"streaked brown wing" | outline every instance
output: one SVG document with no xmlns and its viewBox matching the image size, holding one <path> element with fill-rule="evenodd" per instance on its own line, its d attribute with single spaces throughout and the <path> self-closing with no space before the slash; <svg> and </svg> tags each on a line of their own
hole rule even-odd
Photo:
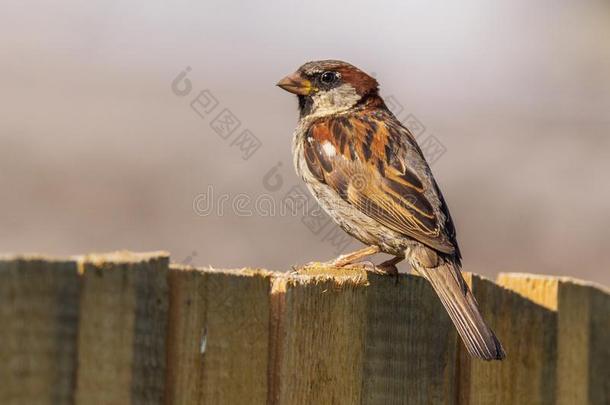
<svg viewBox="0 0 610 405">
<path fill-rule="evenodd" d="M 372 114 L 336 117 L 321 120 L 312 125 L 305 140 L 304 151 L 308 168 L 319 180 L 335 190 L 343 199 L 371 218 L 390 229 L 446 253 L 456 253 L 454 237 L 446 232 L 446 221 L 451 221 L 439 191 L 433 179 L 427 182 L 422 180 L 415 171 L 408 167 L 406 156 L 408 147 L 415 152 L 411 154 L 419 157 L 427 169 L 424 159 L 412 136 L 390 115 L 384 116 L 378 113 Z M 431 202 L 430 195 L 435 196 Z"/>
</svg>

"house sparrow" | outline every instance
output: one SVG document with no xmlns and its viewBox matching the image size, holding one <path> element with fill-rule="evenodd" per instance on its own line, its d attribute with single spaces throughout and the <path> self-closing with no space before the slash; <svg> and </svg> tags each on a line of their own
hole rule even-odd
<svg viewBox="0 0 610 405">
<path fill-rule="evenodd" d="M 293 146 L 294 165 L 298 174 L 323 208 L 345 231 L 365 244 L 366 248 L 340 257 L 331 263 L 338 266 L 345 266 L 377 252 L 383 252 L 395 256 L 379 266 L 386 271 L 397 271 L 395 265 L 406 258 L 414 269 L 430 282 L 450 316 L 468 351 L 472 356 L 487 360 L 500 360 L 506 357 L 502 345 L 482 318 L 475 298 L 461 275 L 461 257 L 457 242 L 455 229 L 446 203 L 419 146 L 413 136 L 389 110 L 378 92 L 378 83 L 374 78 L 350 64 L 340 61 L 327 60 L 306 63 L 294 73 L 282 79 L 277 85 L 298 97 L 300 120 L 294 133 Z"/>
</svg>

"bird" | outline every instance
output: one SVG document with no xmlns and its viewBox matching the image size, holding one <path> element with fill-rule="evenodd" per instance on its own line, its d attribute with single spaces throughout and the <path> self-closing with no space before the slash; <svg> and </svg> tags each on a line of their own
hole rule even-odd
<svg viewBox="0 0 610 405">
<path fill-rule="evenodd" d="M 484 321 L 475 298 L 464 279 L 461 270 L 461 256 L 456 237 L 456 230 L 446 202 L 416 139 L 388 108 L 379 93 L 379 85 L 375 78 L 347 62 L 336 60 L 320 60 L 306 63 L 276 83 L 280 88 L 298 96 L 299 121 L 293 135 L 292 150 L 295 169 L 319 204 L 342 229 L 365 245 L 362 249 L 343 255 L 327 263 L 341 267 L 348 266 L 376 253 L 384 253 L 394 256 L 376 267 L 385 273 L 398 273 L 396 265 L 406 259 L 413 269 L 429 282 L 439 297 L 470 355 L 485 360 L 503 360 L 507 354 L 493 331 Z"/>
</svg>

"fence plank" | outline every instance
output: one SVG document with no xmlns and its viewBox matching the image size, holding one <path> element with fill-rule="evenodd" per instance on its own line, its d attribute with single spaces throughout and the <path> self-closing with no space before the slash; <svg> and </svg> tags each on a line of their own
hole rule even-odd
<svg viewBox="0 0 610 405">
<path fill-rule="evenodd" d="M 398 286 L 393 277 L 374 275 L 369 275 L 369 282 L 367 302 L 367 334 L 365 352 L 364 403 L 373 405 L 396 404 L 454 404 L 457 392 L 456 379 L 457 334 L 449 318 L 435 293 L 426 280 L 421 277 L 410 275 L 401 276 Z"/>
<path fill-rule="evenodd" d="M 76 365 L 76 341 L 78 322 L 78 307 L 80 286 L 76 263 L 72 261 L 48 259 L 40 257 L 2 257 L 0 261 L 0 403 L 4 405 L 21 404 L 73 404 L 73 390 Z"/>
<path fill-rule="evenodd" d="M 197 270 L 173 265 L 170 274 L 170 323 L 168 339 L 168 371 L 167 404 L 236 404 L 240 403 L 265 404 L 268 396 L 269 317 L 270 309 L 271 273 L 247 269 L 236 271 Z"/>
<path fill-rule="evenodd" d="M 168 299 L 167 283 L 168 257 L 166 253 L 135 254 L 126 252 L 104 255 L 92 255 L 81 258 L 80 265 L 83 276 L 83 286 L 81 300 L 80 325 L 78 340 L 78 367 L 76 397 L 76 404 L 141 404 L 151 405 L 163 403 L 165 368 L 165 345 Z"/>
<path fill-rule="evenodd" d="M 376 275 L 360 270 L 343 270 L 324 268 L 310 268 L 297 275 L 290 276 L 286 279 L 282 319 L 282 339 L 279 350 L 279 391 L 277 404 L 302 403 L 361 404 L 452 404 L 456 398 L 455 372 L 456 334 L 436 295 L 421 277 L 401 275 L 397 285 L 396 278 Z"/>
<path fill-rule="evenodd" d="M 513 273 L 499 274 L 498 283 L 519 293 L 548 308 L 558 312 L 558 360 L 557 383 L 557 404 L 606 404 L 610 403 L 610 321 L 610 291 L 594 284 L 563 277 L 555 277 Z"/>
<path fill-rule="evenodd" d="M 357 275 L 336 277 L 322 276 L 313 277 L 303 276 L 293 276 L 287 281 L 285 294 L 284 313 L 281 320 L 285 334 L 282 340 L 279 379 L 279 404 L 361 404 L 362 394 L 364 338 L 365 339 L 366 306 L 365 292 L 366 280 Z"/>
<path fill-rule="evenodd" d="M 557 318 L 556 313 L 492 282 L 479 276 L 466 273 L 465 277 L 480 305 L 483 316 L 494 330 L 503 344 L 507 353 L 507 358 L 500 362 L 485 362 L 473 359 L 469 356 L 464 348 L 460 346 L 459 366 L 460 370 L 460 404 L 555 404 L 556 366 L 556 348 Z"/>
<path fill-rule="evenodd" d="M 201 354 L 204 333 L 206 300 L 205 277 L 203 272 L 191 268 L 172 265 L 170 269 L 169 282 L 170 298 L 169 327 L 168 332 L 166 392 L 165 403 L 169 405 L 176 404 L 199 404 L 203 379 L 203 365 Z"/>
<path fill-rule="evenodd" d="M 247 403 L 272 405 L 310 403 L 383 405 L 392 404 L 552 404 L 610 404 L 610 292 L 603 287 L 572 279 L 519 274 L 501 274 L 497 285 L 477 275 L 465 274 L 486 318 L 506 347 L 507 359 L 502 362 L 483 362 L 469 358 L 436 295 L 424 279 L 406 274 L 396 278 L 369 273 L 361 269 L 308 268 L 297 275 L 254 270 L 202 270 L 169 264 L 166 253 L 138 254 L 124 252 L 106 255 L 93 255 L 74 260 L 55 260 L 36 257 L 0 257 L 0 404 L 220 404 Z"/>
</svg>

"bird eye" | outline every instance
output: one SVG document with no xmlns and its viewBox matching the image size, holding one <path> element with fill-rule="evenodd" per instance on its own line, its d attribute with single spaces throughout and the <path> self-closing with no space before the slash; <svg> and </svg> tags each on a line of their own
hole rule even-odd
<svg viewBox="0 0 610 405">
<path fill-rule="evenodd" d="M 335 82 L 338 78 L 337 74 L 335 72 L 327 71 L 325 73 L 324 71 L 320 77 L 320 81 L 324 84 L 331 84 Z"/>
</svg>

